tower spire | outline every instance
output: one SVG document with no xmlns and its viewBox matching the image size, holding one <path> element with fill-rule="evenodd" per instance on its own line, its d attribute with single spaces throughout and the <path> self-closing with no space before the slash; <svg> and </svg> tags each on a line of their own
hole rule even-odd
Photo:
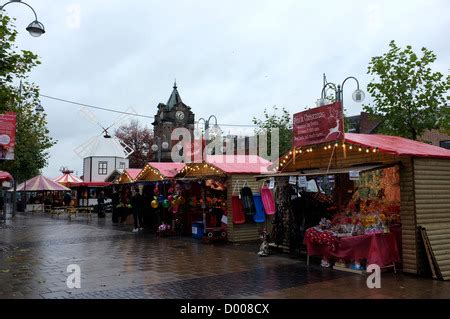
<svg viewBox="0 0 450 319">
<path fill-rule="evenodd" d="M 175 107 L 178 103 L 182 102 L 182 100 L 177 90 L 177 86 L 176 79 L 175 80 L 172 93 L 171 94 L 167 103 L 167 110 L 169 110 L 169 111 Z"/>
</svg>

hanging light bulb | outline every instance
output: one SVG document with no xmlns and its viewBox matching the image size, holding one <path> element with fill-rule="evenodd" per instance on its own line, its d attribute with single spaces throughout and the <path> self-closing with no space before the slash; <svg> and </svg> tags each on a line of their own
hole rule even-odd
<svg viewBox="0 0 450 319">
<path fill-rule="evenodd" d="M 366 153 L 370 153 L 368 152 L 370 151 L 368 147 L 366 150 Z"/>
<path fill-rule="evenodd" d="M 371 151 L 374 153 L 378 152 L 377 151 L 377 148 L 375 148 Z"/>
<path fill-rule="evenodd" d="M 349 149 L 352 150 L 353 146 L 351 145 L 350 144 Z"/>
<path fill-rule="evenodd" d="M 360 148 L 359 146 L 358 151 L 361 152 L 362 150 L 361 146 Z"/>
<path fill-rule="evenodd" d="M 339 145 L 340 144 L 336 142 L 335 145 L 335 147 L 338 147 Z"/>
<path fill-rule="evenodd" d="M 327 146 L 324 146 L 324 150 L 327 150 Z"/>
</svg>

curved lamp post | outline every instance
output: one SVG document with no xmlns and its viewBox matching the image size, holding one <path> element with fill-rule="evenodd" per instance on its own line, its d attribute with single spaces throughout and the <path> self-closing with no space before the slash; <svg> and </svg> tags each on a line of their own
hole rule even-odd
<svg viewBox="0 0 450 319">
<path fill-rule="evenodd" d="M 365 97 L 365 93 L 361 90 L 359 86 L 359 82 L 355 77 L 351 76 L 349 76 L 343 81 L 341 85 L 336 85 L 333 83 L 329 82 L 325 83 L 322 89 L 321 95 L 321 99 L 318 100 L 318 106 L 326 105 L 327 101 L 325 95 L 325 90 L 330 87 L 335 91 L 335 96 L 337 101 L 341 102 L 342 108 L 343 106 L 343 89 L 345 84 L 347 80 L 351 79 L 355 80 L 357 85 L 357 89 L 353 92 L 352 97 L 354 101 L 359 103 L 363 101 Z"/>
<path fill-rule="evenodd" d="M 0 5 L 0 10 L 3 10 L 6 5 L 13 3 L 19 3 L 23 4 L 27 6 L 33 11 L 35 18 L 35 20 L 30 23 L 26 29 L 30 34 L 30 35 L 34 37 L 38 37 L 45 33 L 45 29 L 43 24 L 42 23 L 38 21 L 37 15 L 34 9 L 28 4 L 19 0 L 12 0 L 8 2 L 7 2 L 1 6 Z"/>
<path fill-rule="evenodd" d="M 203 118 L 200 118 L 197 123 L 197 126 L 201 120 L 203 120 L 205 124 L 205 136 L 206 140 L 209 140 L 209 134 L 210 122 L 213 117 L 215 121 L 215 123 L 213 126 L 214 130 L 220 130 L 220 128 L 217 122 L 217 118 L 215 115 L 211 115 L 207 120 Z"/>
</svg>

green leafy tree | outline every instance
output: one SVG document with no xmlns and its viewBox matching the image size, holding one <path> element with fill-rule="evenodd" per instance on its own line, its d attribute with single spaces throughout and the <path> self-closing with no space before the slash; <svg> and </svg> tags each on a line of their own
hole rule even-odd
<svg viewBox="0 0 450 319">
<path fill-rule="evenodd" d="M 273 128 L 279 128 L 279 153 L 280 155 L 284 154 L 288 152 L 292 149 L 292 129 L 291 116 L 288 110 L 283 107 L 281 110 L 281 115 L 278 115 L 277 112 L 279 108 L 275 106 L 273 107 L 274 113 L 270 115 L 266 108 L 263 113 L 264 117 L 263 119 L 257 119 L 255 116 L 252 121 L 257 127 L 255 131 L 256 134 L 267 134 L 267 140 L 269 144 L 271 140 L 271 134 L 270 130 Z"/>
<path fill-rule="evenodd" d="M 390 50 L 381 56 L 376 56 L 372 58 L 368 68 L 368 74 L 374 76 L 372 82 L 368 84 L 368 91 L 374 99 L 374 104 L 364 106 L 365 111 L 382 120 L 380 131 L 387 134 L 396 135 L 416 140 L 428 129 L 449 129 L 450 113 L 446 104 L 449 99 L 448 92 L 450 88 L 450 76 L 445 77 L 439 72 L 432 72 L 431 65 L 436 59 L 436 55 L 431 51 L 425 48 L 421 49 L 420 56 L 414 52 L 411 46 L 402 49 L 397 46 L 394 40 L 389 43 Z"/>
<path fill-rule="evenodd" d="M 20 182 L 37 174 L 42 168 L 46 166 L 48 158 L 48 149 L 56 142 L 49 136 L 49 132 L 46 126 L 46 122 L 45 115 L 36 113 L 34 110 L 39 101 L 39 88 L 35 84 L 27 82 L 27 77 L 30 71 L 40 63 L 37 56 L 29 51 L 19 51 L 15 45 L 17 32 L 9 17 L 0 12 L 0 114 L 7 112 L 16 112 L 17 116 L 16 144 L 15 151 L 15 159 L 10 161 L 0 161 L 0 170 L 5 170 L 11 172 L 14 176 L 16 180 Z M 17 85 L 19 81 L 23 82 L 21 86 Z"/>
</svg>

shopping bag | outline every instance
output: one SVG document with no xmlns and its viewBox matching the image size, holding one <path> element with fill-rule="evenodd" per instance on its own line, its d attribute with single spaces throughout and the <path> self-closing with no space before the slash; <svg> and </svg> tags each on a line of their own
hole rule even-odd
<svg viewBox="0 0 450 319">
<path fill-rule="evenodd" d="M 254 192 L 253 197 L 255 205 L 256 213 L 253 217 L 255 222 L 258 223 L 260 223 L 265 222 L 266 218 L 265 217 L 265 213 L 263 204 L 262 199 L 260 194 Z"/>
<path fill-rule="evenodd" d="M 264 186 L 261 190 L 261 197 L 263 204 L 265 212 L 267 215 L 271 215 L 275 214 L 276 210 L 275 203 L 273 196 L 269 188 L 265 187 Z"/>
</svg>

